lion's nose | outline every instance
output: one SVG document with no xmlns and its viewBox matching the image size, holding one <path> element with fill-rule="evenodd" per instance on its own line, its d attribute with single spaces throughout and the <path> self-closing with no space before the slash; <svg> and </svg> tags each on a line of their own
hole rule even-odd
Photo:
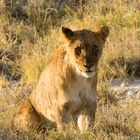
<svg viewBox="0 0 140 140">
<path fill-rule="evenodd" d="M 83 66 L 89 69 L 94 65 L 92 64 L 83 64 Z"/>
</svg>

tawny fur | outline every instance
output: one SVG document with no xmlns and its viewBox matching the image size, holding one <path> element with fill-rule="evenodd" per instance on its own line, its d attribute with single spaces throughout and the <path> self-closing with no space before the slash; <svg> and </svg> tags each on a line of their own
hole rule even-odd
<svg viewBox="0 0 140 140">
<path fill-rule="evenodd" d="M 64 37 L 66 42 L 64 46 L 60 47 L 57 49 L 53 58 L 48 64 L 41 74 L 38 82 L 36 86 L 33 91 L 23 104 L 20 110 L 15 116 L 13 120 L 13 125 L 14 125 L 23 130 L 28 130 L 32 127 L 33 128 L 44 125 L 43 127 L 48 127 L 56 125 L 59 130 L 65 130 L 65 125 L 69 123 L 73 120 L 77 120 L 77 123 L 80 130 L 83 131 L 89 130 L 93 125 L 94 119 L 95 119 L 96 105 L 97 81 L 97 72 L 98 64 L 103 48 L 104 44 L 109 33 L 109 28 L 103 25 L 98 31 L 94 32 L 87 30 L 73 31 L 67 28 L 63 27 L 62 29 L 62 33 Z"/>
</svg>

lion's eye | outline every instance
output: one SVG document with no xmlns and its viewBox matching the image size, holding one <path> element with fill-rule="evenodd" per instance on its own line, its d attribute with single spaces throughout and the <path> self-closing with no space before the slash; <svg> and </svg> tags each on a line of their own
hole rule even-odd
<svg viewBox="0 0 140 140">
<path fill-rule="evenodd" d="M 75 50 L 75 53 L 79 55 L 80 55 L 81 51 L 81 47 L 77 47 Z"/>
<path fill-rule="evenodd" d="M 98 46 L 94 45 L 92 49 L 92 52 L 97 52 L 98 48 Z"/>
</svg>

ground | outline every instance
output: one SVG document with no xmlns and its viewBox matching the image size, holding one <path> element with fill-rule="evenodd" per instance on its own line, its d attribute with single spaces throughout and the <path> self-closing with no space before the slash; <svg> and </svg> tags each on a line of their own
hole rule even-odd
<svg viewBox="0 0 140 140">
<path fill-rule="evenodd" d="M 19 133 L 15 131 L 17 130 L 12 130 L 11 125 L 11 120 L 13 116 L 18 110 L 24 99 L 30 92 L 32 88 L 30 85 L 26 86 L 22 85 L 17 84 L 19 83 L 14 83 L 14 84 L 8 87 L 3 88 L 0 92 L 1 96 L 0 95 L 1 100 L 0 105 L 1 110 L 0 111 L 0 138 L 5 140 L 10 139 L 43 139 L 67 139 L 78 140 L 78 139 L 85 140 L 89 140 L 106 138 L 107 139 L 123 139 L 121 140 L 128 139 L 139 139 L 140 137 L 140 122 L 139 118 L 140 112 L 140 99 L 136 96 L 131 96 L 124 94 L 126 95 L 121 96 L 121 94 L 116 94 L 116 91 L 113 91 L 113 88 L 103 92 L 107 92 L 105 93 L 100 95 L 99 94 L 97 111 L 95 125 L 93 132 L 82 134 L 80 134 L 79 130 L 77 130 L 75 126 L 71 126 L 69 129 L 69 134 L 66 135 L 58 132 L 54 130 L 55 131 L 46 130 L 46 132 L 44 135 L 40 134 L 35 133 L 37 132 Z"/>
</svg>

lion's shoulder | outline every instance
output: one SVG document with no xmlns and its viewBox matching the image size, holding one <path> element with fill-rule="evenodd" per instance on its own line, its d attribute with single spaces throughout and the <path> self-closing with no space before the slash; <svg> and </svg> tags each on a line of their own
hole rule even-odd
<svg viewBox="0 0 140 140">
<path fill-rule="evenodd" d="M 64 58 L 66 54 L 65 46 L 63 45 L 59 47 L 55 50 L 55 51 L 54 55 L 53 60 L 64 59 Z"/>
</svg>

